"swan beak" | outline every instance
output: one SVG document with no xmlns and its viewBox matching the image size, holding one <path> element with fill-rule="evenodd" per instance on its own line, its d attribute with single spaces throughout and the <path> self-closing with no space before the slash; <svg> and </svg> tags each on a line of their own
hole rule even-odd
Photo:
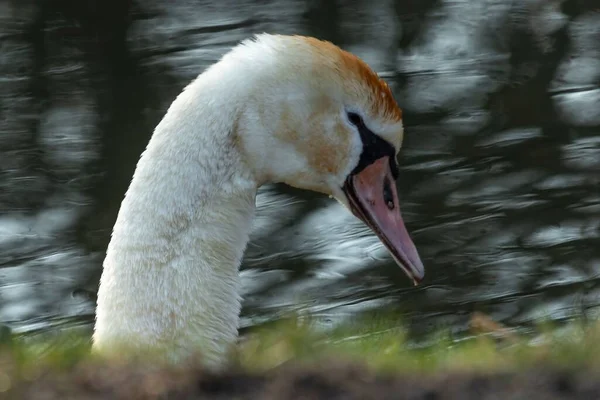
<svg viewBox="0 0 600 400">
<path fill-rule="evenodd" d="M 389 155 L 378 159 L 357 173 L 349 175 L 344 185 L 343 190 L 349 201 L 350 208 L 353 214 L 360 219 L 373 230 L 391 253 L 396 262 L 417 286 L 424 277 L 424 268 L 416 248 L 405 227 L 398 202 L 397 187 L 391 171 Z"/>
</svg>

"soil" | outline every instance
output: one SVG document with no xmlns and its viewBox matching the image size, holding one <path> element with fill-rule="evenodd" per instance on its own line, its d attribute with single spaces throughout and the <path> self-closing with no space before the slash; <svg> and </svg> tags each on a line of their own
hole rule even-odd
<svg viewBox="0 0 600 400">
<path fill-rule="evenodd" d="M 79 366 L 68 372 L 49 372 L 18 382 L 13 382 L 10 389 L 0 394 L 0 398 L 29 400 L 80 399 L 237 399 L 241 400 L 282 399 L 312 400 L 317 399 L 337 400 L 350 399 L 380 400 L 393 399 L 435 400 L 458 399 L 464 400 L 499 399 L 587 399 L 600 399 L 600 375 L 590 370 L 556 370 L 546 367 L 520 372 L 504 372 L 486 373 L 460 372 L 429 374 L 375 374 L 357 365 L 338 363 L 317 366 L 284 366 L 263 374 L 233 371 L 216 374 L 195 370 L 184 372 L 148 371 L 132 368 L 119 368 L 103 366 Z"/>
</svg>

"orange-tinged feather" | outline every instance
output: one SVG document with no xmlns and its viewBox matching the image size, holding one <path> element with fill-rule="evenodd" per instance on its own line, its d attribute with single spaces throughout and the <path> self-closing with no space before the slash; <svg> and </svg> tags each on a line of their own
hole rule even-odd
<svg viewBox="0 0 600 400">
<path fill-rule="evenodd" d="M 394 121 L 400 121 L 402 118 L 402 111 L 397 104 L 391 91 L 387 83 L 382 79 L 369 67 L 367 63 L 355 55 L 342 49 L 330 42 L 317 39 L 311 37 L 299 36 L 299 38 L 305 41 L 314 48 L 315 53 L 332 60 L 337 66 L 341 75 L 347 77 L 352 81 L 356 80 L 360 82 L 364 83 L 364 88 L 369 94 L 369 100 L 373 113 L 381 115 Z"/>
</svg>

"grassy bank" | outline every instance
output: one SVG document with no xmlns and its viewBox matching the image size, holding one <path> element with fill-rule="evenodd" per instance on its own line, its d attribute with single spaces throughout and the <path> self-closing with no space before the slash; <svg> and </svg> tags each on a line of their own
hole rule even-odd
<svg viewBox="0 0 600 400">
<path fill-rule="evenodd" d="M 314 394 L 304 398 L 330 398 L 336 390 L 342 390 L 351 398 L 372 398 L 357 396 L 362 389 L 374 396 L 377 391 L 367 387 L 403 386 L 394 398 L 399 398 L 417 388 L 424 393 L 439 393 L 430 399 L 449 398 L 460 381 L 469 390 L 474 390 L 471 381 L 484 378 L 492 380 L 487 390 L 500 384 L 496 390 L 505 390 L 497 380 L 519 379 L 523 389 L 532 390 L 533 396 L 544 392 L 546 397 L 565 389 L 574 390 L 588 382 L 600 382 L 600 325 L 585 326 L 576 322 L 560 328 L 541 327 L 532 335 L 520 335 L 496 324 L 482 315 L 474 317 L 474 335 L 459 341 L 450 339 L 442 332 L 432 339 L 433 345 L 419 348 L 408 344 L 404 330 L 391 318 L 368 318 L 323 334 L 315 333 L 310 324 L 291 319 L 267 326 L 250 333 L 241 343 L 233 358 L 235 362 L 226 373 L 218 376 L 196 369 L 185 371 L 156 371 L 130 365 L 108 365 L 89 357 L 89 337 L 70 333 L 26 340 L 17 338 L 0 345 L 0 398 L 40 398 L 35 393 L 45 393 L 46 398 L 163 398 L 170 393 L 172 398 L 297 398 L 295 392 L 307 390 Z M 586 396 L 600 387 L 587 387 Z M 232 384 L 239 392 L 227 393 Z M 378 394 L 384 398 L 392 394 L 384 391 Z M 412 389 L 403 387 L 409 381 Z"/>
<path fill-rule="evenodd" d="M 364 364 L 371 370 L 388 373 L 433 373 L 447 371 L 491 371 L 524 370 L 541 364 L 565 368 L 571 368 L 600 366 L 600 324 L 587 325 L 577 322 L 562 326 L 541 325 L 525 336 L 496 323 L 482 314 L 475 314 L 472 319 L 471 334 L 457 339 L 443 331 L 435 333 L 427 340 L 431 346 L 414 346 L 406 340 L 406 331 L 389 318 L 368 318 L 321 335 L 314 333 L 308 324 L 301 324 L 292 319 L 260 330 L 252 334 L 243 342 L 237 355 L 238 362 L 243 368 L 255 370 L 266 370 L 290 361 L 298 362 L 318 363 L 322 360 L 341 360 Z"/>
</svg>

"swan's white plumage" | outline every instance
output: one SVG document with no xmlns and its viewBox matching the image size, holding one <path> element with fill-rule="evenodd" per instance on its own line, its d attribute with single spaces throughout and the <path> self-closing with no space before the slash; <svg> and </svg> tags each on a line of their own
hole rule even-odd
<svg viewBox="0 0 600 400">
<path fill-rule="evenodd" d="M 240 307 L 238 268 L 247 242 L 255 206 L 256 189 L 263 183 L 280 182 L 333 195 L 344 203 L 340 189 L 346 177 L 358 162 L 362 147 L 359 135 L 346 120 L 346 110 L 359 110 L 372 128 L 399 150 L 403 135 L 401 115 L 387 87 L 362 61 L 330 44 L 309 38 L 271 35 L 260 35 L 239 45 L 203 73 L 179 95 L 157 127 L 140 160 L 118 215 L 107 251 L 98 297 L 97 318 L 93 340 L 96 353 L 114 355 L 155 353 L 165 361 L 177 363 L 199 351 L 206 365 L 218 366 L 223 363 L 229 346 L 236 340 Z"/>
</svg>

